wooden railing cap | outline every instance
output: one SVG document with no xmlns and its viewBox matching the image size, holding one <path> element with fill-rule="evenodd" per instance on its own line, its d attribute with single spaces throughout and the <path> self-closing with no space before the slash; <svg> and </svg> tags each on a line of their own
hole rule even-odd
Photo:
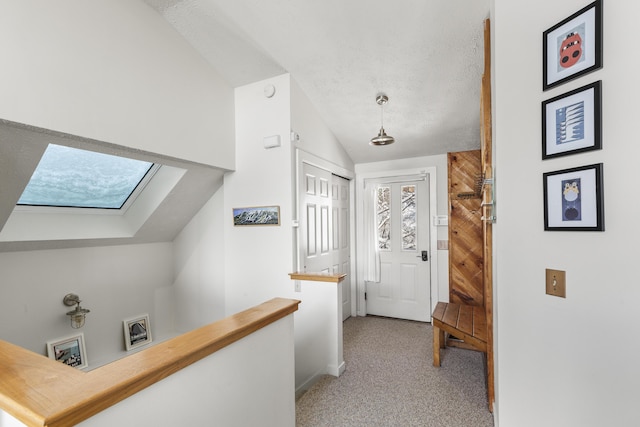
<svg viewBox="0 0 640 427">
<path fill-rule="evenodd" d="M 166 341 L 88 372 L 81 371 L 10 343 L 0 340 L 0 365 L 2 369 L 2 380 L 0 384 L 0 408 L 30 427 L 62 427 L 73 426 L 124 399 L 199 360 L 296 311 L 301 301 L 281 298 L 275 298 L 264 303 Z"/>
</svg>

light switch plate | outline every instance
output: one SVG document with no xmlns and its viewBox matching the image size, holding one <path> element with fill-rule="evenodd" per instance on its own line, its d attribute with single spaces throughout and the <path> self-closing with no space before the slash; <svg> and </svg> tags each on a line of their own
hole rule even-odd
<svg viewBox="0 0 640 427">
<path fill-rule="evenodd" d="M 433 225 L 436 226 L 447 226 L 448 224 L 448 216 L 446 215 L 436 215 L 438 216 L 433 216 Z"/>
<path fill-rule="evenodd" d="M 546 294 L 559 297 L 566 298 L 566 272 L 562 270 L 546 269 Z"/>
<path fill-rule="evenodd" d="M 280 135 L 271 135 L 273 136 L 264 137 L 263 140 L 263 144 L 265 149 L 273 148 L 276 147 L 280 147 L 281 144 L 280 139 Z"/>
</svg>

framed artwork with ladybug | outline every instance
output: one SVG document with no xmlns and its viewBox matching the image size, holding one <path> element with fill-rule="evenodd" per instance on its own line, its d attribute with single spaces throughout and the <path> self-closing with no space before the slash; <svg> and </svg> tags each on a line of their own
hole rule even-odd
<svg viewBox="0 0 640 427">
<path fill-rule="evenodd" d="M 597 0 L 543 32 L 543 90 L 549 89 L 598 69 L 602 68 L 602 41 L 603 35 L 602 0 Z"/>
<path fill-rule="evenodd" d="M 604 231 L 603 169 L 603 163 L 544 173 L 543 176 L 544 200 L 544 230 L 549 231 Z"/>
</svg>

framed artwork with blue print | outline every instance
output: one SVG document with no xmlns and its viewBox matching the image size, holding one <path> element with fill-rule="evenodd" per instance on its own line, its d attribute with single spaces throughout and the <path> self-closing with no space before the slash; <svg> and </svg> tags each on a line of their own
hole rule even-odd
<svg viewBox="0 0 640 427">
<path fill-rule="evenodd" d="M 546 159 L 594 150 L 602 149 L 601 110 L 602 85 L 601 80 L 593 83 L 579 88 L 542 102 L 542 160 Z"/>
</svg>

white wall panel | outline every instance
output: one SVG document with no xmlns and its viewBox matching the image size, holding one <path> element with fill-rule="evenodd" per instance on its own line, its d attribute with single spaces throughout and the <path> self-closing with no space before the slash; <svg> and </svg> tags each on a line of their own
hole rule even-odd
<svg viewBox="0 0 640 427">
<path fill-rule="evenodd" d="M 629 338 L 629 330 L 617 326 L 640 324 L 640 311 L 633 307 L 640 299 L 640 288 L 637 284 L 637 252 L 633 247 L 634 237 L 640 235 L 637 213 L 640 209 L 640 198 L 630 196 L 628 184 L 636 181 L 640 148 L 630 135 L 635 135 L 638 109 L 634 104 L 640 88 L 637 72 L 640 56 L 629 54 L 629 35 L 640 14 L 640 3 L 630 0 L 604 1 L 604 68 L 544 92 L 542 88 L 542 32 L 590 3 L 582 0 L 553 1 L 495 0 L 492 26 L 494 30 L 494 136 L 497 222 L 494 226 L 497 346 L 497 419 L 501 427 L 568 426 L 597 427 L 605 425 L 629 426 L 638 424 L 637 387 L 640 382 L 640 366 L 637 362 L 640 342 Z M 603 81 L 603 150 L 541 161 L 541 102 L 597 80 Z M 542 173 L 600 162 L 604 163 L 604 203 L 606 232 L 552 232 L 543 230 Z M 545 295 L 545 268 L 566 270 L 567 298 Z"/>
</svg>

